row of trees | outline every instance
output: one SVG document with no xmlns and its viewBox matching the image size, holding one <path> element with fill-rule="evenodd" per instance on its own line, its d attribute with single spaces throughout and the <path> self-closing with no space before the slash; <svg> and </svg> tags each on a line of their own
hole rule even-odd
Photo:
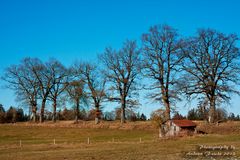
<svg viewBox="0 0 240 160">
<path fill-rule="evenodd" d="M 104 89 L 105 80 L 101 81 L 97 81 L 102 77 L 98 75 L 95 65 L 86 64 L 76 65 L 68 69 L 64 66 L 58 61 L 54 59 L 49 60 L 48 62 L 44 63 L 40 60 L 36 58 L 25 58 L 20 65 L 13 65 L 6 69 L 6 75 L 2 78 L 10 84 L 6 87 L 13 89 L 16 93 L 18 100 L 26 103 L 30 106 L 32 114 L 32 120 L 36 122 L 37 109 L 40 108 L 40 114 L 39 121 L 42 122 L 44 121 L 45 106 L 47 101 L 52 102 L 53 117 L 53 121 L 56 122 L 56 113 L 58 105 L 67 100 L 65 98 L 67 94 L 68 99 L 74 103 L 75 109 L 75 120 L 78 121 L 79 117 L 79 110 L 80 104 L 84 103 L 87 104 L 87 98 L 92 98 L 96 111 L 97 115 L 99 115 L 100 103 L 105 96 Z M 38 107 L 38 102 L 41 102 L 41 107 Z M 85 90 L 87 84 L 89 91 Z"/>
<path fill-rule="evenodd" d="M 6 112 L 4 108 L 0 103 L 0 123 L 11 123 L 28 121 L 30 119 L 28 115 L 24 114 L 24 112 L 22 108 L 16 108 L 11 106 Z M 194 108 L 188 111 L 187 116 L 184 116 L 177 112 L 173 113 L 172 119 L 177 120 L 185 119 L 194 120 L 207 120 L 207 116 L 204 113 L 202 109 L 198 107 L 199 108 Z M 215 117 L 217 121 L 223 121 L 227 120 L 236 121 L 240 121 L 240 115 L 236 115 L 233 113 L 228 114 L 227 111 L 222 108 L 217 108 L 216 111 L 216 117 Z M 65 108 L 62 110 L 57 111 L 56 115 L 56 119 L 59 120 L 74 120 L 75 118 L 75 110 L 71 108 L 69 109 Z M 117 108 L 111 112 L 107 111 L 102 113 L 101 118 L 102 119 L 108 121 L 120 120 L 121 118 L 121 108 Z M 147 117 L 143 114 L 137 113 L 131 110 L 127 110 L 126 113 L 126 120 L 131 121 L 146 121 Z M 79 112 L 79 119 L 87 121 L 96 119 L 95 118 L 95 111 L 94 109 L 90 110 L 87 110 L 83 108 Z M 48 120 L 52 120 L 53 116 L 53 112 L 46 111 L 44 119 Z M 154 118 L 154 114 L 152 114 L 150 118 L 152 121 Z M 36 119 L 40 119 L 38 113 Z"/>
<path fill-rule="evenodd" d="M 205 120 L 205 121 L 207 120 L 207 116 L 204 114 L 203 114 L 202 110 L 199 110 L 199 108 L 195 109 L 194 108 L 190 110 L 189 109 L 187 116 L 184 116 L 180 114 L 177 112 L 173 115 L 172 119 L 179 120 L 183 119 L 196 120 Z M 220 122 L 223 121 L 229 120 L 234 121 L 240 121 L 240 115 L 236 115 L 233 113 L 229 113 L 228 115 L 227 111 L 222 108 L 217 108 L 216 110 L 215 117 L 216 121 Z"/>
<path fill-rule="evenodd" d="M 110 121 L 119 120 L 121 119 L 121 109 L 119 108 L 115 108 L 117 109 L 110 112 L 108 111 L 102 113 L 101 115 L 101 119 L 106 121 Z M 75 113 L 73 109 L 69 109 L 65 108 L 64 110 L 57 112 L 57 119 L 60 120 L 74 120 Z M 127 109 L 126 116 L 126 120 L 131 121 L 146 121 L 147 119 L 147 117 L 143 114 L 138 113 L 128 110 Z M 87 111 L 89 110 L 82 109 L 80 110 L 79 115 L 79 119 L 87 121 L 96 119 L 95 118 L 95 111 L 94 109 Z M 51 119 L 52 115 L 52 114 L 50 111 L 49 114 L 48 119 Z"/>
<path fill-rule="evenodd" d="M 187 115 L 183 115 L 178 112 L 175 112 L 172 117 L 173 120 L 180 120 L 184 119 L 195 120 L 202 120 L 207 121 L 208 117 L 208 111 L 204 111 L 202 108 L 198 107 L 197 108 L 193 108 L 188 111 Z M 230 120 L 231 121 L 240 121 L 240 114 L 238 115 L 233 114 L 235 113 L 229 113 L 223 108 L 217 108 L 216 111 L 215 116 L 215 120 L 218 122 Z M 155 117 L 150 117 L 151 119 Z M 151 115 L 154 116 L 154 114 Z"/>
<path fill-rule="evenodd" d="M 0 103 L 0 123 L 12 123 L 28 121 L 30 119 L 30 115 L 24 114 L 24 110 L 21 108 L 9 107 L 9 109 L 5 111 L 4 107 Z M 75 118 L 75 109 L 73 108 L 65 108 L 62 110 L 57 111 L 56 116 L 55 114 L 57 120 L 74 120 Z M 121 119 L 121 110 L 120 108 L 116 108 L 116 109 L 110 112 L 108 111 L 102 113 L 101 118 L 102 119 L 106 121 L 110 121 L 119 120 Z M 84 108 L 83 108 L 79 110 L 79 114 L 78 116 L 80 120 L 90 121 L 95 119 L 95 111 L 94 109 L 88 110 Z M 126 120 L 131 121 L 147 121 L 147 117 L 142 113 L 143 114 L 137 113 L 132 110 L 127 110 L 126 113 Z M 53 116 L 53 112 L 49 111 L 45 111 L 44 119 L 47 120 L 52 120 Z M 36 117 L 37 121 L 40 117 L 37 113 Z"/>
<path fill-rule="evenodd" d="M 170 113 L 177 102 L 187 97 L 187 100 L 197 98 L 202 105 L 208 108 L 208 121 L 211 123 L 215 122 L 216 106 L 229 101 L 233 93 L 240 93 L 233 85 L 239 84 L 239 49 L 237 46 L 238 37 L 234 34 L 224 34 L 212 29 L 199 29 L 196 35 L 189 37 L 180 37 L 177 30 L 167 25 L 152 26 L 147 34 L 143 34 L 141 47 L 137 46 L 136 41 L 126 41 L 120 49 L 106 48 L 104 52 L 98 56 L 99 60 L 98 66 L 94 63 L 78 62 L 68 68 L 62 65 L 59 61 L 52 59 L 45 63 L 36 58 L 26 58 L 18 65 L 13 65 L 6 69 L 3 79 L 9 83 L 8 87 L 14 90 L 19 100 L 26 102 L 31 106 L 33 121 L 36 121 L 36 116 L 37 108 L 40 108 L 40 122 L 43 122 L 46 102 L 51 100 L 53 108 L 53 121 L 56 121 L 56 109 L 60 103 L 60 97 L 69 98 L 75 105 L 75 120 L 78 121 L 79 109 L 80 105 L 90 103 L 94 106 L 96 122 L 98 124 L 101 113 L 102 102 L 118 102 L 121 106 L 121 122 L 124 123 L 126 117 L 125 113 L 126 109 L 139 105 L 138 95 L 143 89 L 152 90 L 148 97 L 164 105 L 162 118 L 166 121 L 171 118 Z M 40 100 L 41 102 L 41 107 L 37 107 Z M 146 79 L 144 84 L 142 78 Z"/>
</svg>

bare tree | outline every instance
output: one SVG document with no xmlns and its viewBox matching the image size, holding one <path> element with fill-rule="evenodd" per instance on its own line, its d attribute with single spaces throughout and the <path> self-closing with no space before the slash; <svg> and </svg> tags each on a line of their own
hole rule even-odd
<svg viewBox="0 0 240 160">
<path fill-rule="evenodd" d="M 9 83 L 8 84 L 7 87 L 15 91 L 16 94 L 18 98 L 18 100 L 25 102 L 27 102 L 31 107 L 32 116 L 33 122 L 36 122 L 37 101 L 38 96 L 39 86 L 38 80 L 34 77 L 32 71 L 29 67 L 29 63 L 30 61 L 35 62 L 33 61 L 38 61 L 37 59 L 33 59 L 25 58 L 20 65 L 13 65 L 9 67 L 5 70 L 5 75 L 1 78 L 4 80 Z"/>
<path fill-rule="evenodd" d="M 79 117 L 79 113 L 81 100 L 82 102 L 86 102 L 86 95 L 84 91 L 84 85 L 85 85 L 84 81 L 80 80 L 75 80 L 73 81 L 72 81 L 68 83 L 68 87 L 66 89 L 68 94 L 70 98 L 74 103 L 75 111 L 75 122 L 78 123 Z"/>
<path fill-rule="evenodd" d="M 153 80 L 153 84 L 148 88 L 154 92 L 149 96 L 157 101 L 159 101 L 163 103 L 165 107 L 165 112 L 167 119 L 170 119 L 171 106 L 176 100 L 180 100 L 178 94 L 179 96 L 179 92 L 177 89 L 179 73 L 179 66 L 183 58 L 180 53 L 181 45 L 181 40 L 179 40 L 177 31 L 173 28 L 164 24 L 163 26 L 154 26 L 150 28 L 149 33 L 143 34 L 142 38 L 143 46 L 143 66 L 145 70 L 144 74 L 149 78 Z"/>
<path fill-rule="evenodd" d="M 50 71 L 51 69 L 52 76 L 51 80 L 52 80 L 51 84 L 52 86 L 50 90 L 49 98 L 52 100 L 53 104 L 53 114 L 52 118 L 53 122 L 56 122 L 56 111 L 59 98 L 59 97 L 65 90 L 68 85 L 69 74 L 68 70 L 58 61 L 53 59 L 46 64 L 46 66 Z"/>
<path fill-rule="evenodd" d="M 29 58 L 25 59 L 27 66 L 28 70 L 29 68 L 33 76 L 34 76 L 37 81 L 37 82 L 39 86 L 39 96 L 41 100 L 40 120 L 40 122 L 41 124 L 44 120 L 44 115 L 46 103 L 47 100 L 53 85 L 52 82 L 53 76 L 52 78 L 53 72 L 50 67 L 49 69 L 46 64 L 44 64 L 41 60 L 37 59 L 36 59 Z"/>
<path fill-rule="evenodd" d="M 106 97 L 105 86 L 106 82 L 106 78 L 102 75 L 101 74 L 96 65 L 88 63 L 84 63 L 79 69 L 80 69 L 88 86 L 90 92 L 90 96 L 93 102 L 95 109 L 95 124 L 98 124 L 101 116 L 101 104 Z"/>
<path fill-rule="evenodd" d="M 119 51 L 114 50 L 110 48 L 106 48 L 105 52 L 101 55 L 100 54 L 100 58 L 103 63 L 105 67 L 105 74 L 111 84 L 109 85 L 111 85 L 110 89 L 115 93 L 110 99 L 110 100 L 114 100 L 121 103 L 121 123 L 125 123 L 125 110 L 127 106 L 127 102 L 131 101 L 126 98 L 131 98 L 131 94 L 133 95 L 136 88 L 135 84 L 137 76 L 140 72 L 139 61 L 140 63 L 140 53 L 139 49 L 138 49 L 135 41 L 126 41 L 123 46 Z M 116 97 L 112 97 L 115 96 L 116 94 Z"/>
<path fill-rule="evenodd" d="M 212 124 L 215 120 L 214 118 L 216 107 L 216 102 L 229 101 L 232 93 L 238 93 L 240 92 L 233 88 L 235 84 L 239 83 L 239 49 L 236 45 L 238 38 L 235 34 L 226 35 L 211 29 L 203 29 L 198 31 L 197 35 L 188 39 L 186 42 L 187 45 L 183 48 L 183 53 L 186 58 L 183 67 L 186 72 L 184 76 L 186 89 L 185 92 L 190 96 L 196 95 L 201 96 L 208 99 L 210 108 L 208 121 Z"/>
</svg>

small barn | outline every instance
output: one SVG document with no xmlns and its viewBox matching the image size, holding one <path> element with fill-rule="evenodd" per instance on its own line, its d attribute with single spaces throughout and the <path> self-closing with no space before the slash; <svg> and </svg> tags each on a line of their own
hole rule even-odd
<svg viewBox="0 0 240 160">
<path fill-rule="evenodd" d="M 171 120 L 167 121 L 165 125 L 166 129 L 167 133 L 166 131 L 166 136 L 178 136 L 193 135 L 195 131 L 197 125 L 195 124 L 197 123 L 195 123 L 190 120 L 183 119 L 185 120 Z"/>
</svg>

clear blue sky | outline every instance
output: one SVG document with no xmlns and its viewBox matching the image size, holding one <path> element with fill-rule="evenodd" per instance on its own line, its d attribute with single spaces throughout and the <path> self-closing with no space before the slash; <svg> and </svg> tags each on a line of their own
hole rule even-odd
<svg viewBox="0 0 240 160">
<path fill-rule="evenodd" d="M 106 46 L 120 47 L 123 41 L 127 39 L 140 39 L 142 33 L 147 32 L 150 26 L 157 24 L 168 24 L 178 29 L 183 36 L 193 35 L 198 28 L 207 27 L 213 28 L 226 33 L 235 33 L 240 35 L 240 0 L 144 0 L 103 0 L 99 1 L 95 0 L 8 0 L 0 0 L 0 73 L 2 76 L 3 69 L 12 64 L 17 64 L 22 58 L 27 56 L 36 57 L 45 60 L 51 57 L 55 57 L 67 65 L 71 64 L 75 59 L 90 60 L 95 60 L 97 54 L 102 52 Z M 0 103 L 7 107 L 11 105 L 17 106 L 14 95 L 8 89 L 0 89 Z M 232 105 L 227 110 L 231 109 L 236 113 L 240 114 L 240 107 L 238 104 L 240 98 L 235 96 L 232 101 Z M 140 111 L 150 113 L 154 105 L 150 104 L 143 104 L 144 108 Z M 177 106 L 182 113 L 186 112 L 187 108 L 183 108 L 181 103 Z M 0 85 L 4 85 L 1 80 Z"/>
</svg>

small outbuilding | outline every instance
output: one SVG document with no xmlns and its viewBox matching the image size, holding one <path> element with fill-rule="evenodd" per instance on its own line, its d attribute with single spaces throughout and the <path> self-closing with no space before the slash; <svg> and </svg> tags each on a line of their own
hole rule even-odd
<svg viewBox="0 0 240 160">
<path fill-rule="evenodd" d="M 197 124 L 191 121 L 192 120 L 187 120 L 185 119 L 183 120 L 170 120 L 165 123 L 165 128 L 167 132 L 166 131 L 166 136 L 181 136 L 192 135 L 196 132 L 195 131 Z"/>
</svg>

